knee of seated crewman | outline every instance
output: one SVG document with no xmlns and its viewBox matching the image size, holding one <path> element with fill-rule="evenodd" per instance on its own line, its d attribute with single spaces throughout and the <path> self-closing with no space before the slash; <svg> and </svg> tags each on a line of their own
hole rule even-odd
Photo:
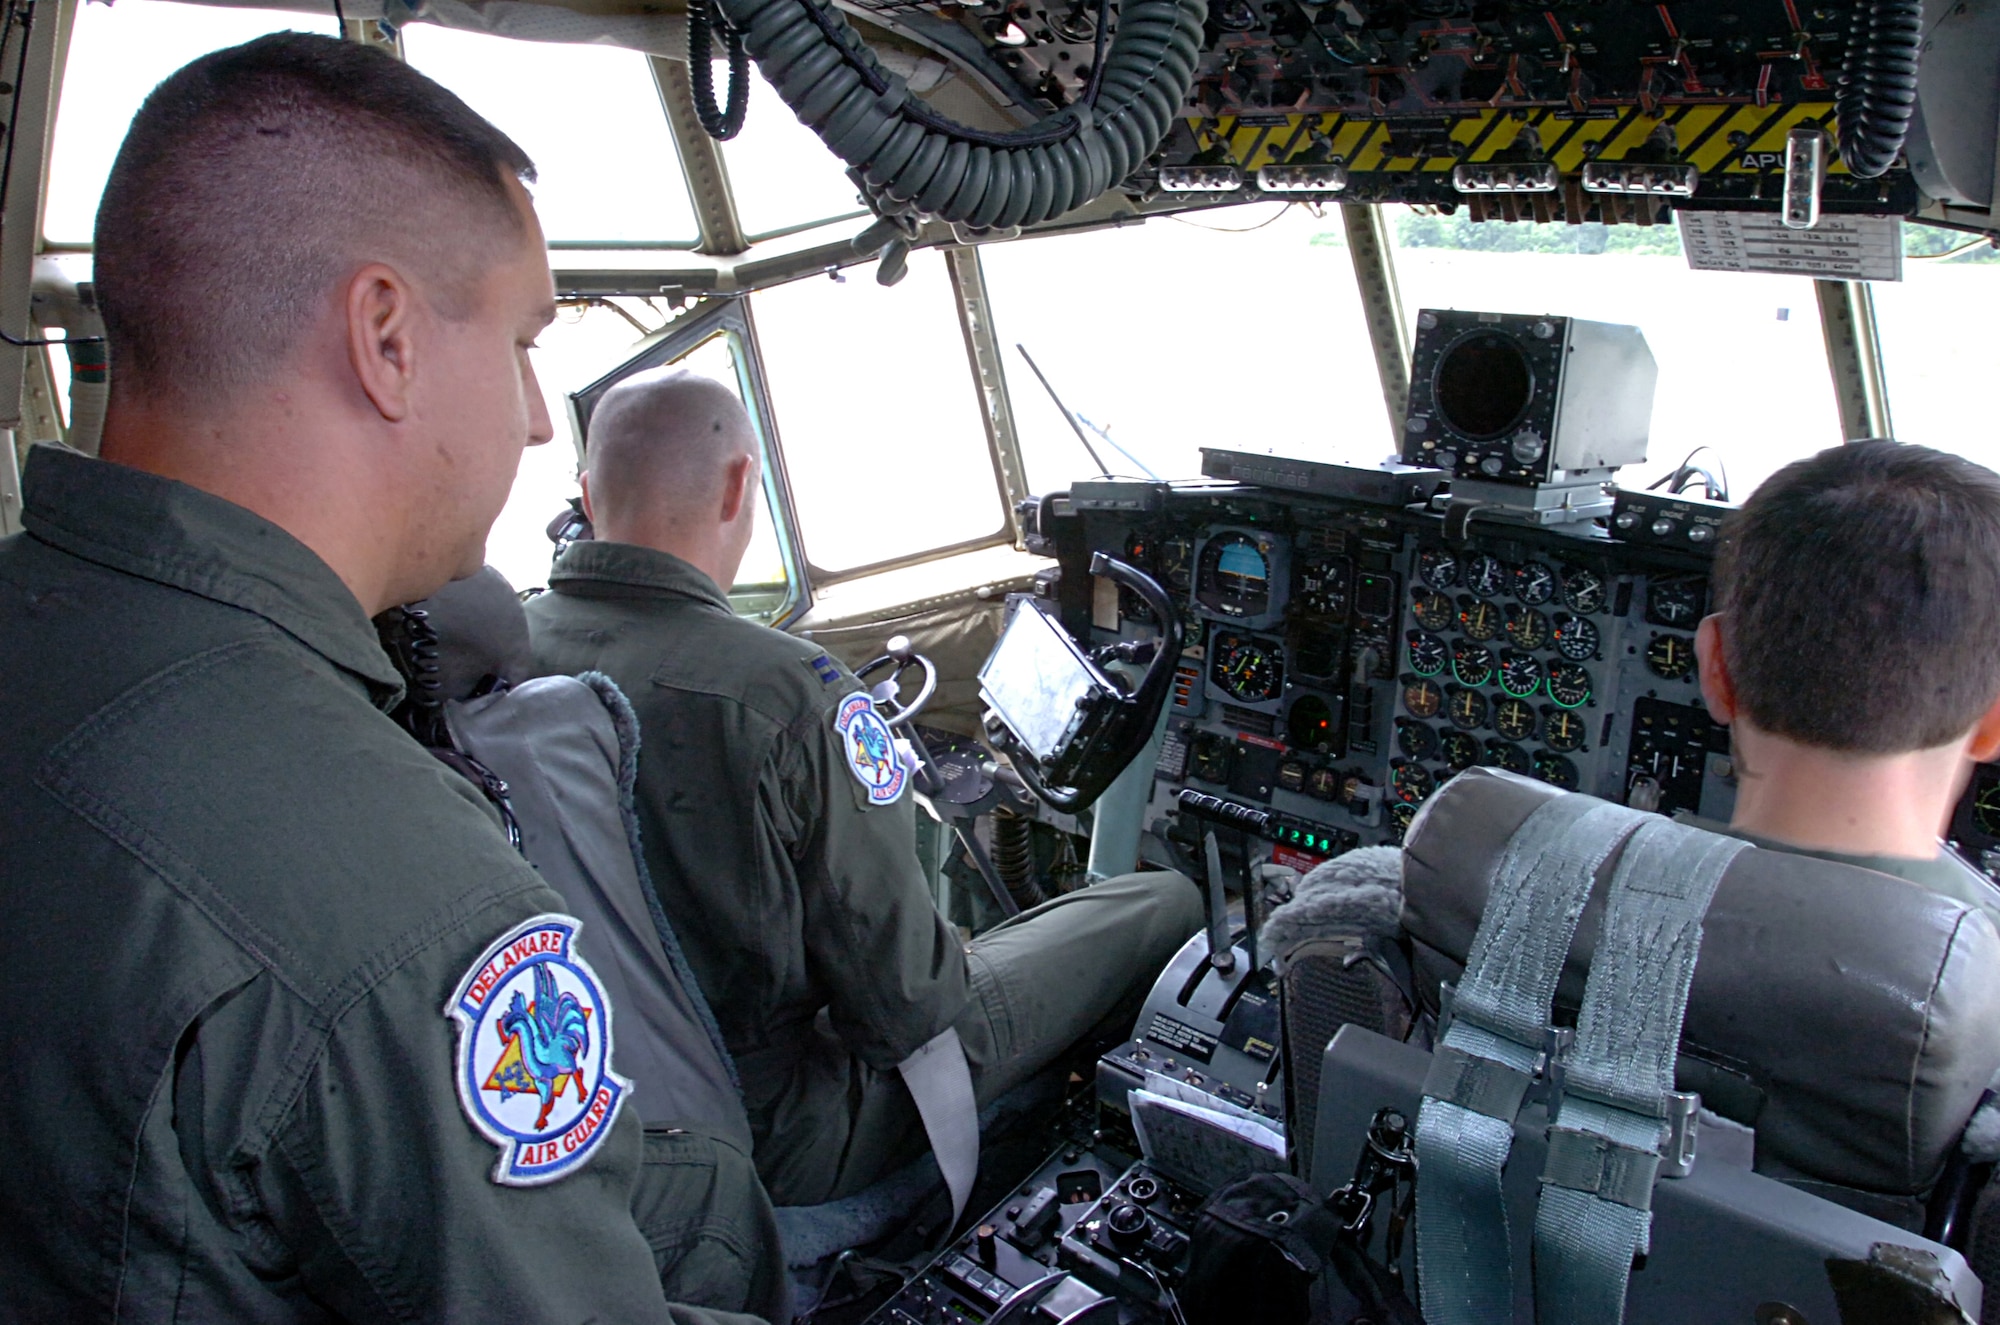
<svg viewBox="0 0 2000 1325">
<path fill-rule="evenodd" d="M 775 1323 L 790 1321 L 789 1290 L 773 1207 L 747 1153 L 703 1128 L 646 1128 L 644 1136 L 644 1161 L 631 1198 L 633 1215 L 652 1250 L 667 1300 L 695 1301 L 717 1310 L 745 1312 Z"/>
</svg>

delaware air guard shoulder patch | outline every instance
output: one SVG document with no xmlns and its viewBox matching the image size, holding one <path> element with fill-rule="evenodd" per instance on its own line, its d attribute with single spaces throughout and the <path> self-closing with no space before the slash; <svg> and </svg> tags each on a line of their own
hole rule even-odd
<svg viewBox="0 0 2000 1325">
<path fill-rule="evenodd" d="M 868 693 L 858 692 L 844 699 L 835 711 L 834 723 L 847 763 L 872 805 L 892 804 L 901 796 L 909 779 L 909 774 L 897 752 L 889 726 L 876 711 Z"/>
<path fill-rule="evenodd" d="M 533 1186 L 556 1181 L 582 1166 L 609 1135 L 630 1083 L 612 1070 L 612 1008 L 599 979 L 574 948 L 580 921 L 552 912 L 524 921 L 495 940 L 468 970 L 443 1012 L 458 1025 L 457 1091 L 472 1126 L 502 1150 L 492 1178 L 505 1186 Z"/>
</svg>

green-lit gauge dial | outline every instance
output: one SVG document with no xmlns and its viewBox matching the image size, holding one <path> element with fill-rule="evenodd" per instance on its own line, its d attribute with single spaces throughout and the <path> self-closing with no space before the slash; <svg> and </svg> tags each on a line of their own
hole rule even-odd
<svg viewBox="0 0 2000 1325">
<path fill-rule="evenodd" d="M 1341 776 L 1336 770 L 1326 767 L 1320 767 L 1312 770 L 1307 776 L 1306 791 L 1311 795 L 1322 800 L 1331 801 L 1339 798 L 1342 782 Z"/>
<path fill-rule="evenodd" d="M 1453 724 L 1462 729 L 1470 730 L 1480 728 L 1487 723 L 1489 712 L 1488 702 L 1484 696 L 1473 690 L 1452 689 L 1448 694 L 1446 708 L 1447 715 Z"/>
<path fill-rule="evenodd" d="M 1418 565 L 1419 576 L 1424 583 L 1437 590 L 1447 589 L 1458 583 L 1459 565 L 1456 555 L 1444 548 L 1428 548 L 1420 553 Z"/>
<path fill-rule="evenodd" d="M 1229 778 L 1235 744 L 1227 738 L 1215 733 L 1204 732 L 1197 735 L 1190 748 L 1189 772 L 1191 777 L 1214 783 L 1225 783 Z"/>
<path fill-rule="evenodd" d="M 1500 654 L 1498 673 L 1500 686 L 1510 696 L 1524 699 L 1537 693 L 1543 682 L 1543 666 L 1537 659 L 1525 653 L 1508 650 Z"/>
<path fill-rule="evenodd" d="M 1492 651 L 1483 645 L 1461 640 L 1454 643 L 1451 652 L 1451 665 L 1454 678 L 1465 686 L 1477 686 L 1486 684 L 1492 677 L 1495 665 Z"/>
<path fill-rule="evenodd" d="M 1443 700 L 1442 691 L 1436 682 L 1425 679 L 1420 679 L 1405 685 L 1403 692 L 1404 707 L 1413 715 L 1422 718 L 1433 718 L 1441 709 Z"/>
<path fill-rule="evenodd" d="M 1489 740 L 1485 748 L 1485 763 L 1518 774 L 1528 775 L 1532 769 L 1528 754 L 1519 746 L 1506 741 Z"/>
<path fill-rule="evenodd" d="M 1413 631 L 1407 636 L 1409 662 L 1412 670 L 1421 676 L 1432 676 L 1441 672 L 1448 660 L 1448 649 L 1442 639 L 1424 632 Z"/>
<path fill-rule="evenodd" d="M 1604 578 L 1594 570 L 1582 567 L 1566 567 L 1560 575 L 1560 589 L 1562 600 L 1573 612 L 1592 614 L 1603 610 L 1606 603 L 1606 584 Z"/>
<path fill-rule="evenodd" d="M 1393 837 L 1396 842 L 1401 842 L 1416 814 L 1416 806 L 1399 803 L 1392 806 L 1390 810 Z"/>
<path fill-rule="evenodd" d="M 1553 709 L 1547 712 L 1543 726 L 1543 742 L 1552 749 L 1562 752 L 1574 751 L 1582 747 L 1587 737 L 1587 724 L 1582 717 L 1563 709 Z"/>
<path fill-rule="evenodd" d="M 1513 573 L 1512 584 L 1514 596 L 1524 604 L 1537 605 L 1549 602 L 1556 591 L 1556 577 L 1551 568 L 1542 562 L 1530 561 L 1516 568 Z"/>
<path fill-rule="evenodd" d="M 1437 632 L 1448 630 L 1455 621 L 1457 614 L 1453 604 L 1447 596 L 1434 590 L 1419 589 L 1414 596 L 1412 603 L 1412 615 L 1419 624 L 1427 630 Z"/>
<path fill-rule="evenodd" d="M 1233 697 L 1251 703 L 1265 702 L 1275 698 L 1282 692 L 1283 666 L 1281 654 L 1273 647 L 1251 639 L 1226 634 L 1216 637 L 1211 665 L 1211 677 L 1221 689 Z"/>
<path fill-rule="evenodd" d="M 1976 826 L 1989 836 L 2000 838 L 2000 779 L 1991 778 L 1983 769 L 1980 776 L 1980 785 L 1976 785 L 1972 806 L 1972 817 Z"/>
<path fill-rule="evenodd" d="M 1563 657 L 1572 661 L 1587 661 L 1596 658 L 1601 646 L 1601 636 L 1596 626 L 1586 618 L 1565 616 L 1557 616 L 1553 634 L 1556 651 Z"/>
<path fill-rule="evenodd" d="M 1492 719 L 1495 730 L 1511 741 L 1526 741 L 1533 738 L 1538 724 L 1537 716 L 1533 706 L 1521 699 L 1509 697 L 1500 699 L 1494 704 Z"/>
<path fill-rule="evenodd" d="M 1692 639 L 1674 634 L 1661 634 L 1653 638 L 1646 648 L 1645 657 L 1649 670 L 1664 679 L 1679 680 L 1689 675 L 1696 665 Z"/>
<path fill-rule="evenodd" d="M 1276 780 L 1279 787 L 1292 792 L 1303 792 L 1310 769 L 1304 759 L 1288 758 L 1281 761 L 1278 767 Z"/>
<path fill-rule="evenodd" d="M 1511 582 L 1511 572 L 1500 559 L 1487 553 L 1475 553 L 1466 559 L 1463 566 L 1464 583 L 1476 595 L 1486 598 L 1495 597 L 1506 591 Z"/>
<path fill-rule="evenodd" d="M 1464 600 L 1459 616 L 1459 622 L 1465 634 L 1475 641 L 1488 641 L 1497 638 L 1501 633 L 1504 623 L 1502 610 L 1495 604 L 1484 600 L 1468 598 Z"/>
<path fill-rule="evenodd" d="M 1522 650 L 1537 650 L 1547 647 L 1552 637 L 1552 628 L 1547 615 L 1530 607 L 1514 606 L 1509 609 L 1506 616 L 1505 632 L 1510 642 Z"/>
<path fill-rule="evenodd" d="M 1417 805 L 1429 797 L 1436 789 L 1436 780 L 1429 770 L 1418 764 L 1394 761 L 1392 765 L 1392 790 L 1397 800 L 1406 805 Z"/>
<path fill-rule="evenodd" d="M 1568 791 L 1576 791 L 1580 784 L 1578 771 L 1574 763 L 1565 756 L 1538 750 L 1533 757 L 1531 771 L 1533 776 Z"/>
<path fill-rule="evenodd" d="M 1546 681 L 1546 689 L 1549 696 L 1559 706 L 1565 709 L 1575 709 L 1589 702 L 1592 695 L 1592 683 L 1588 671 L 1579 665 L 1571 663 L 1557 663 L 1550 667 Z"/>
<path fill-rule="evenodd" d="M 1481 750 L 1479 742 L 1473 737 L 1462 731 L 1452 731 L 1444 734 L 1438 741 L 1439 753 L 1448 769 L 1455 774 L 1480 762 Z"/>
<path fill-rule="evenodd" d="M 1424 723 L 1407 719 L 1399 719 L 1396 724 L 1397 745 L 1402 754 L 1414 760 L 1427 760 L 1435 757 L 1438 749 L 1436 734 Z"/>
</svg>

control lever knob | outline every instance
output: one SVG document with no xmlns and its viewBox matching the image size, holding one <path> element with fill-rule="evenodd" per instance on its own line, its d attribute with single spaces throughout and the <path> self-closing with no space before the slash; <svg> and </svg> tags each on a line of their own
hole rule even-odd
<svg viewBox="0 0 2000 1325">
<path fill-rule="evenodd" d="M 908 664 L 915 656 L 914 646 L 908 636 L 899 634 L 890 638 L 885 647 L 887 654 L 900 664 Z"/>
<path fill-rule="evenodd" d="M 1106 1229 L 1113 1243 L 1127 1251 L 1133 1250 L 1143 1244 L 1149 1231 L 1149 1221 L 1143 1209 L 1137 1205 L 1129 1203 L 1121 1203 L 1112 1209 L 1106 1220 Z"/>
<path fill-rule="evenodd" d="M 976 1230 L 975 1237 L 977 1255 L 981 1264 L 990 1271 L 997 1267 L 997 1228 L 991 1224 L 980 1224 Z"/>
</svg>

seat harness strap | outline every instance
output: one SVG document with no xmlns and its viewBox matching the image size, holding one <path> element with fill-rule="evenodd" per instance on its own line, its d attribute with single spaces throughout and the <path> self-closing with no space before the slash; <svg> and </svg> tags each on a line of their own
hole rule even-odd
<svg viewBox="0 0 2000 1325">
<path fill-rule="evenodd" d="M 1511 1243 L 1501 1178 L 1513 1142 L 1515 1118 L 1552 1045 L 1551 1006 L 1574 931 L 1599 867 L 1648 815 L 1581 795 L 1566 794 L 1541 804 L 1512 836 L 1489 882 L 1488 900 L 1425 1082 L 1415 1136 L 1419 1168 L 1416 1239 L 1422 1312 L 1430 1325 L 1506 1325 L 1514 1319 Z"/>
<path fill-rule="evenodd" d="M 955 1227 L 968 1203 L 977 1174 L 980 1155 L 978 1110 L 970 1070 L 956 1027 L 947 1027 L 897 1066 L 916 1105 L 935 1158 L 949 1190 L 953 1205 L 952 1222 Z"/>
<path fill-rule="evenodd" d="M 1702 938 L 1702 922 L 1724 871 L 1748 843 L 1657 819 L 1635 833 L 1610 882 L 1603 931 L 1596 948 L 1552 1126 L 1534 1233 L 1537 1322 L 1542 1325 L 1619 1325 L 1634 1259 L 1649 1248 L 1652 1191 L 1670 1138 L 1676 1100 L 1691 1115 L 1693 1097 L 1673 1095 L 1683 1019 Z"/>
</svg>

